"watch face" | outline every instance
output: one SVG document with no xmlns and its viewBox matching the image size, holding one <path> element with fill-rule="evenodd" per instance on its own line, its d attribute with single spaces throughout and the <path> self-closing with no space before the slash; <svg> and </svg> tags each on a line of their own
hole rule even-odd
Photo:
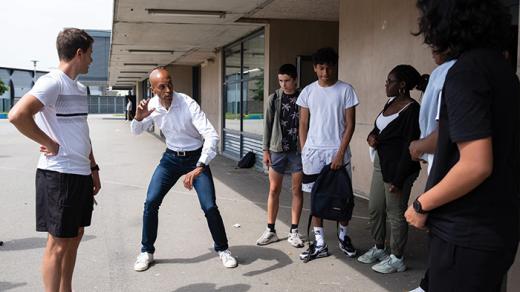
<svg viewBox="0 0 520 292">
<path fill-rule="evenodd" d="M 422 213 L 422 207 L 419 201 L 417 200 L 416 199 L 413 203 L 413 207 L 416 212 L 418 213 Z"/>
</svg>

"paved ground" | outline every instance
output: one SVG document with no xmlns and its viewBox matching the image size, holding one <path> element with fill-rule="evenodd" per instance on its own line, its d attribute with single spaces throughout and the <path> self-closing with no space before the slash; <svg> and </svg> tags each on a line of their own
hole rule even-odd
<svg viewBox="0 0 520 292">
<path fill-rule="evenodd" d="M 91 134 L 95 154 L 101 167 L 102 189 L 97 198 L 99 204 L 94 211 L 93 226 L 88 228 L 80 248 L 74 280 L 75 291 L 237 291 L 404 291 L 416 286 L 423 272 L 426 254 L 426 234 L 411 229 L 407 251 L 405 255 L 409 268 L 407 272 L 390 275 L 381 275 L 371 271 L 369 266 L 347 258 L 339 251 L 335 237 L 335 224 L 326 224 L 326 236 L 332 256 L 303 264 L 298 258 L 299 249 L 293 248 L 284 240 L 266 247 L 256 247 L 254 243 L 265 227 L 267 177 L 253 170 L 237 170 L 233 161 L 218 156 L 211 165 L 215 180 L 218 204 L 223 216 L 232 251 L 239 259 L 239 268 L 225 269 L 211 249 L 211 238 L 194 192 L 185 190 L 181 184 L 174 187 L 165 199 L 161 208 L 159 236 L 156 246 L 156 264 L 146 272 L 133 272 L 132 266 L 139 249 L 142 207 L 148 181 L 165 147 L 162 141 L 149 133 L 134 137 L 130 135 L 128 122 L 106 116 L 90 116 Z M 4 246 L 0 247 L 0 291 L 42 291 L 39 271 L 41 257 L 45 244 L 45 234 L 34 232 L 34 175 L 39 146 L 18 135 L 6 120 L 0 120 L 0 183 L 1 187 L 0 222 L 0 240 L 4 240 Z M 369 234 L 366 201 L 358 200 L 349 232 L 358 248 L 366 251 L 372 244 Z M 281 206 L 277 228 L 279 236 L 284 237 L 290 222 L 290 197 L 286 188 L 281 199 Z M 308 217 L 307 200 L 302 218 Z M 301 226 L 306 225 L 306 219 L 302 219 Z M 232 227 L 238 223 L 240 228 Z"/>
</svg>

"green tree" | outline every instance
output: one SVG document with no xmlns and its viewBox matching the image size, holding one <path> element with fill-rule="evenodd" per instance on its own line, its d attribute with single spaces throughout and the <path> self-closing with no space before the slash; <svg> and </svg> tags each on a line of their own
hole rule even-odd
<svg viewBox="0 0 520 292">
<path fill-rule="evenodd" d="M 8 88 L 1 79 L 0 82 L 0 95 L 3 95 L 8 89 Z"/>
</svg>

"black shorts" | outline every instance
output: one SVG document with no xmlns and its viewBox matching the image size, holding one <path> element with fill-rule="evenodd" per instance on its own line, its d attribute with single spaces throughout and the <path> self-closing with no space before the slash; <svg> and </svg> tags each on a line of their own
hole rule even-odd
<svg viewBox="0 0 520 292">
<path fill-rule="evenodd" d="M 47 170 L 37 169 L 36 176 L 36 231 L 47 232 L 56 237 L 63 238 L 77 237 L 79 228 L 91 225 L 91 220 L 93 208 L 93 183 L 91 175 L 82 175 L 62 173 Z"/>
<path fill-rule="evenodd" d="M 451 291 L 464 292 L 492 292 L 501 291 L 502 282 L 508 270 L 514 262 L 517 246 L 491 251 L 487 251 L 458 246 L 443 240 L 430 232 L 430 247 L 428 279 L 428 292 L 447 292 Z"/>
</svg>

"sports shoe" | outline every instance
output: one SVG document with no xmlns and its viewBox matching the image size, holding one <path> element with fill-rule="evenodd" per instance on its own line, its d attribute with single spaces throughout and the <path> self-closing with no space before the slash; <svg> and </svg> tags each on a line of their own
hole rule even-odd
<svg viewBox="0 0 520 292">
<path fill-rule="evenodd" d="M 342 239 L 338 237 L 339 245 L 339 247 L 347 256 L 352 258 L 356 256 L 357 252 L 357 251 L 352 244 L 350 237 L 346 235 L 344 240 L 340 240 Z"/>
<path fill-rule="evenodd" d="M 329 256 L 327 243 L 322 246 L 315 246 L 314 243 L 310 243 L 309 247 L 306 251 L 302 252 L 299 256 L 299 258 L 305 262 L 315 259 Z"/>
<path fill-rule="evenodd" d="M 288 235 L 288 239 L 287 240 L 293 247 L 300 248 L 304 246 L 304 243 L 302 239 L 302 235 L 298 233 L 298 229 L 292 229 Z"/>
<path fill-rule="evenodd" d="M 427 292 L 425 290 L 420 287 L 418 287 L 414 289 L 409 291 L 410 292 Z"/>
<path fill-rule="evenodd" d="M 392 254 L 391 255 L 379 263 L 373 266 L 372 267 L 372 271 L 373 270 L 380 273 L 387 274 L 397 272 L 402 272 L 406 270 L 406 267 L 404 263 L 404 258 L 399 259 Z"/>
<path fill-rule="evenodd" d="M 232 256 L 228 248 L 227 250 L 218 252 L 219 256 L 222 261 L 223 265 L 227 268 L 233 268 L 237 267 L 238 264 L 236 258 Z"/>
<path fill-rule="evenodd" d="M 384 260 L 388 255 L 388 254 L 384 248 L 382 249 L 378 249 L 377 246 L 374 246 L 362 255 L 356 259 L 360 262 L 367 264 L 371 264 L 380 261 Z"/>
<path fill-rule="evenodd" d="M 261 236 L 256 242 L 257 245 L 261 246 L 266 245 L 271 243 L 276 242 L 279 240 L 277 236 L 276 232 L 271 232 L 269 228 L 266 228 L 266 229 Z"/>
<path fill-rule="evenodd" d="M 153 262 L 153 254 L 146 252 L 141 252 L 137 258 L 137 259 L 134 265 L 134 270 L 137 271 L 144 271 L 148 269 Z"/>
</svg>

